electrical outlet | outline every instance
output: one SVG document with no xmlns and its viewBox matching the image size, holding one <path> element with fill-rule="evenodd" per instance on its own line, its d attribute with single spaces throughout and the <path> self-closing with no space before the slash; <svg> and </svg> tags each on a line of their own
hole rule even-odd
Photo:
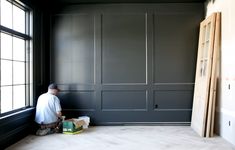
<svg viewBox="0 0 235 150">
<path fill-rule="evenodd" d="M 231 126 L 231 121 L 228 121 L 228 126 Z"/>
</svg>

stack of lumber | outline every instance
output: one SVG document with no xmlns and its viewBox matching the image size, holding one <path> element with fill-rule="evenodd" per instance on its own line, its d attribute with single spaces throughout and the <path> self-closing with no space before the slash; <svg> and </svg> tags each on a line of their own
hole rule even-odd
<svg viewBox="0 0 235 150">
<path fill-rule="evenodd" d="M 219 74 L 218 75 L 219 69 L 219 57 L 221 34 L 221 14 L 218 12 L 214 13 L 206 19 L 200 23 L 200 32 L 199 37 L 198 52 L 196 72 L 193 103 L 192 113 L 191 126 L 200 136 L 205 137 L 212 137 L 214 132 L 214 127 L 215 109 L 217 90 L 217 82 Z"/>
</svg>

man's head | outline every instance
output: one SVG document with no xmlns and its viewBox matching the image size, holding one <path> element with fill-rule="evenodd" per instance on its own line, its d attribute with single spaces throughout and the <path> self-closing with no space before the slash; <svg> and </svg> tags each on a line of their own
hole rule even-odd
<svg viewBox="0 0 235 150">
<path fill-rule="evenodd" d="M 57 85 L 56 83 L 52 83 L 48 86 L 48 90 L 51 94 L 56 95 L 57 95 L 60 90 Z"/>
</svg>

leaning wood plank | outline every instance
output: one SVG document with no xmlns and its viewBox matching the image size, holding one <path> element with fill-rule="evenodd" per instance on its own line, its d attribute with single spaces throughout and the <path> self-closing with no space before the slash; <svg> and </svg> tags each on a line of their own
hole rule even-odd
<svg viewBox="0 0 235 150">
<path fill-rule="evenodd" d="M 212 125 L 214 121 L 213 117 L 214 113 L 214 110 L 213 112 L 215 106 L 214 106 L 216 98 L 216 92 L 217 72 L 218 53 L 219 53 L 219 40 L 220 33 L 219 35 L 220 27 L 220 14 L 218 13 L 216 13 L 216 20 L 215 29 L 214 40 L 213 51 L 212 64 L 211 77 L 210 82 L 209 97 L 208 110 L 206 124 L 206 137 L 210 137 L 211 135 Z"/>
<path fill-rule="evenodd" d="M 214 39 L 215 21 L 216 13 L 213 13 L 212 15 L 205 20 L 200 23 L 200 30 L 198 48 L 198 55 L 197 60 L 196 75 L 194 91 L 193 105 L 192 114 L 191 126 L 199 135 L 203 137 L 205 136 L 205 132 L 207 115 L 207 107 L 208 103 L 209 89 L 211 74 L 212 56 Z"/>
<path fill-rule="evenodd" d="M 216 99 L 217 91 L 217 86 L 219 75 L 220 66 L 219 65 L 220 56 L 221 40 L 221 13 L 218 12 L 216 16 L 216 26 L 215 33 L 216 37 L 215 35 L 214 50 L 216 51 L 216 55 L 214 56 L 215 64 L 215 72 L 213 73 L 215 76 L 213 80 L 214 80 L 214 84 L 215 84 L 213 88 L 214 92 L 213 95 L 212 112 L 211 121 L 212 119 L 210 133 L 210 137 L 212 137 L 214 133 L 214 123 L 215 113 L 216 101 L 217 97 Z"/>
<path fill-rule="evenodd" d="M 213 137 L 214 135 L 214 122 L 215 118 L 214 120 L 215 112 L 215 105 L 217 97 L 216 98 L 217 92 L 217 90 L 213 92 L 213 96 L 212 107 L 211 122 L 210 129 L 208 135 L 209 133 L 208 137 Z M 215 85 L 217 88 L 217 80 L 214 82 L 216 82 Z"/>
<path fill-rule="evenodd" d="M 208 114 L 207 118 L 206 122 L 207 120 L 206 126 L 207 124 L 206 131 L 206 137 L 210 137 L 214 135 L 211 135 L 212 125 L 213 121 L 214 121 L 212 117 L 214 113 L 214 105 L 216 98 L 216 89 L 212 88 L 211 88 L 209 100 L 208 109 Z M 211 81 L 213 82 L 212 85 L 212 86 L 216 86 L 216 81 Z"/>
<path fill-rule="evenodd" d="M 216 98 L 216 94 L 217 80 L 217 74 L 218 65 L 217 67 L 219 53 L 219 49 L 220 31 L 220 14 L 218 13 L 216 13 L 216 18 L 215 31 L 214 46 L 213 44 L 214 49 L 213 51 L 212 66 L 211 75 L 210 86 L 209 97 L 208 110 L 206 126 L 206 137 L 208 137 L 212 136 L 211 132 L 213 131 L 210 131 L 215 129 L 211 126 L 214 126 L 214 117 L 213 119 L 214 111 L 214 106 Z"/>
<path fill-rule="evenodd" d="M 216 99 L 217 93 L 218 92 L 214 92 L 214 96 L 215 100 L 213 101 L 213 105 L 212 109 L 213 107 L 212 112 L 213 110 L 212 119 L 211 128 L 210 133 L 210 137 L 213 137 L 214 135 L 214 128 L 215 120 L 216 106 L 216 101 L 217 97 Z M 218 78 L 216 81 L 216 87 L 219 87 L 217 86 L 218 84 Z"/>
</svg>

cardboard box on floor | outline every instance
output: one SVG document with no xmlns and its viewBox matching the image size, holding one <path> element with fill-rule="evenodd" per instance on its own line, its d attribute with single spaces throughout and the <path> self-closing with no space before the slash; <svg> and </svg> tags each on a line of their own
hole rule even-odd
<svg viewBox="0 0 235 150">
<path fill-rule="evenodd" d="M 90 121 L 90 117 L 86 116 L 82 116 L 78 117 L 78 120 L 82 120 L 86 123 L 83 125 L 83 129 L 87 129 L 89 125 Z"/>
<path fill-rule="evenodd" d="M 77 134 L 83 131 L 83 125 L 85 124 L 84 120 L 79 120 L 75 118 L 71 118 L 73 119 L 64 120 L 63 123 L 63 133 L 66 134 Z"/>
</svg>

